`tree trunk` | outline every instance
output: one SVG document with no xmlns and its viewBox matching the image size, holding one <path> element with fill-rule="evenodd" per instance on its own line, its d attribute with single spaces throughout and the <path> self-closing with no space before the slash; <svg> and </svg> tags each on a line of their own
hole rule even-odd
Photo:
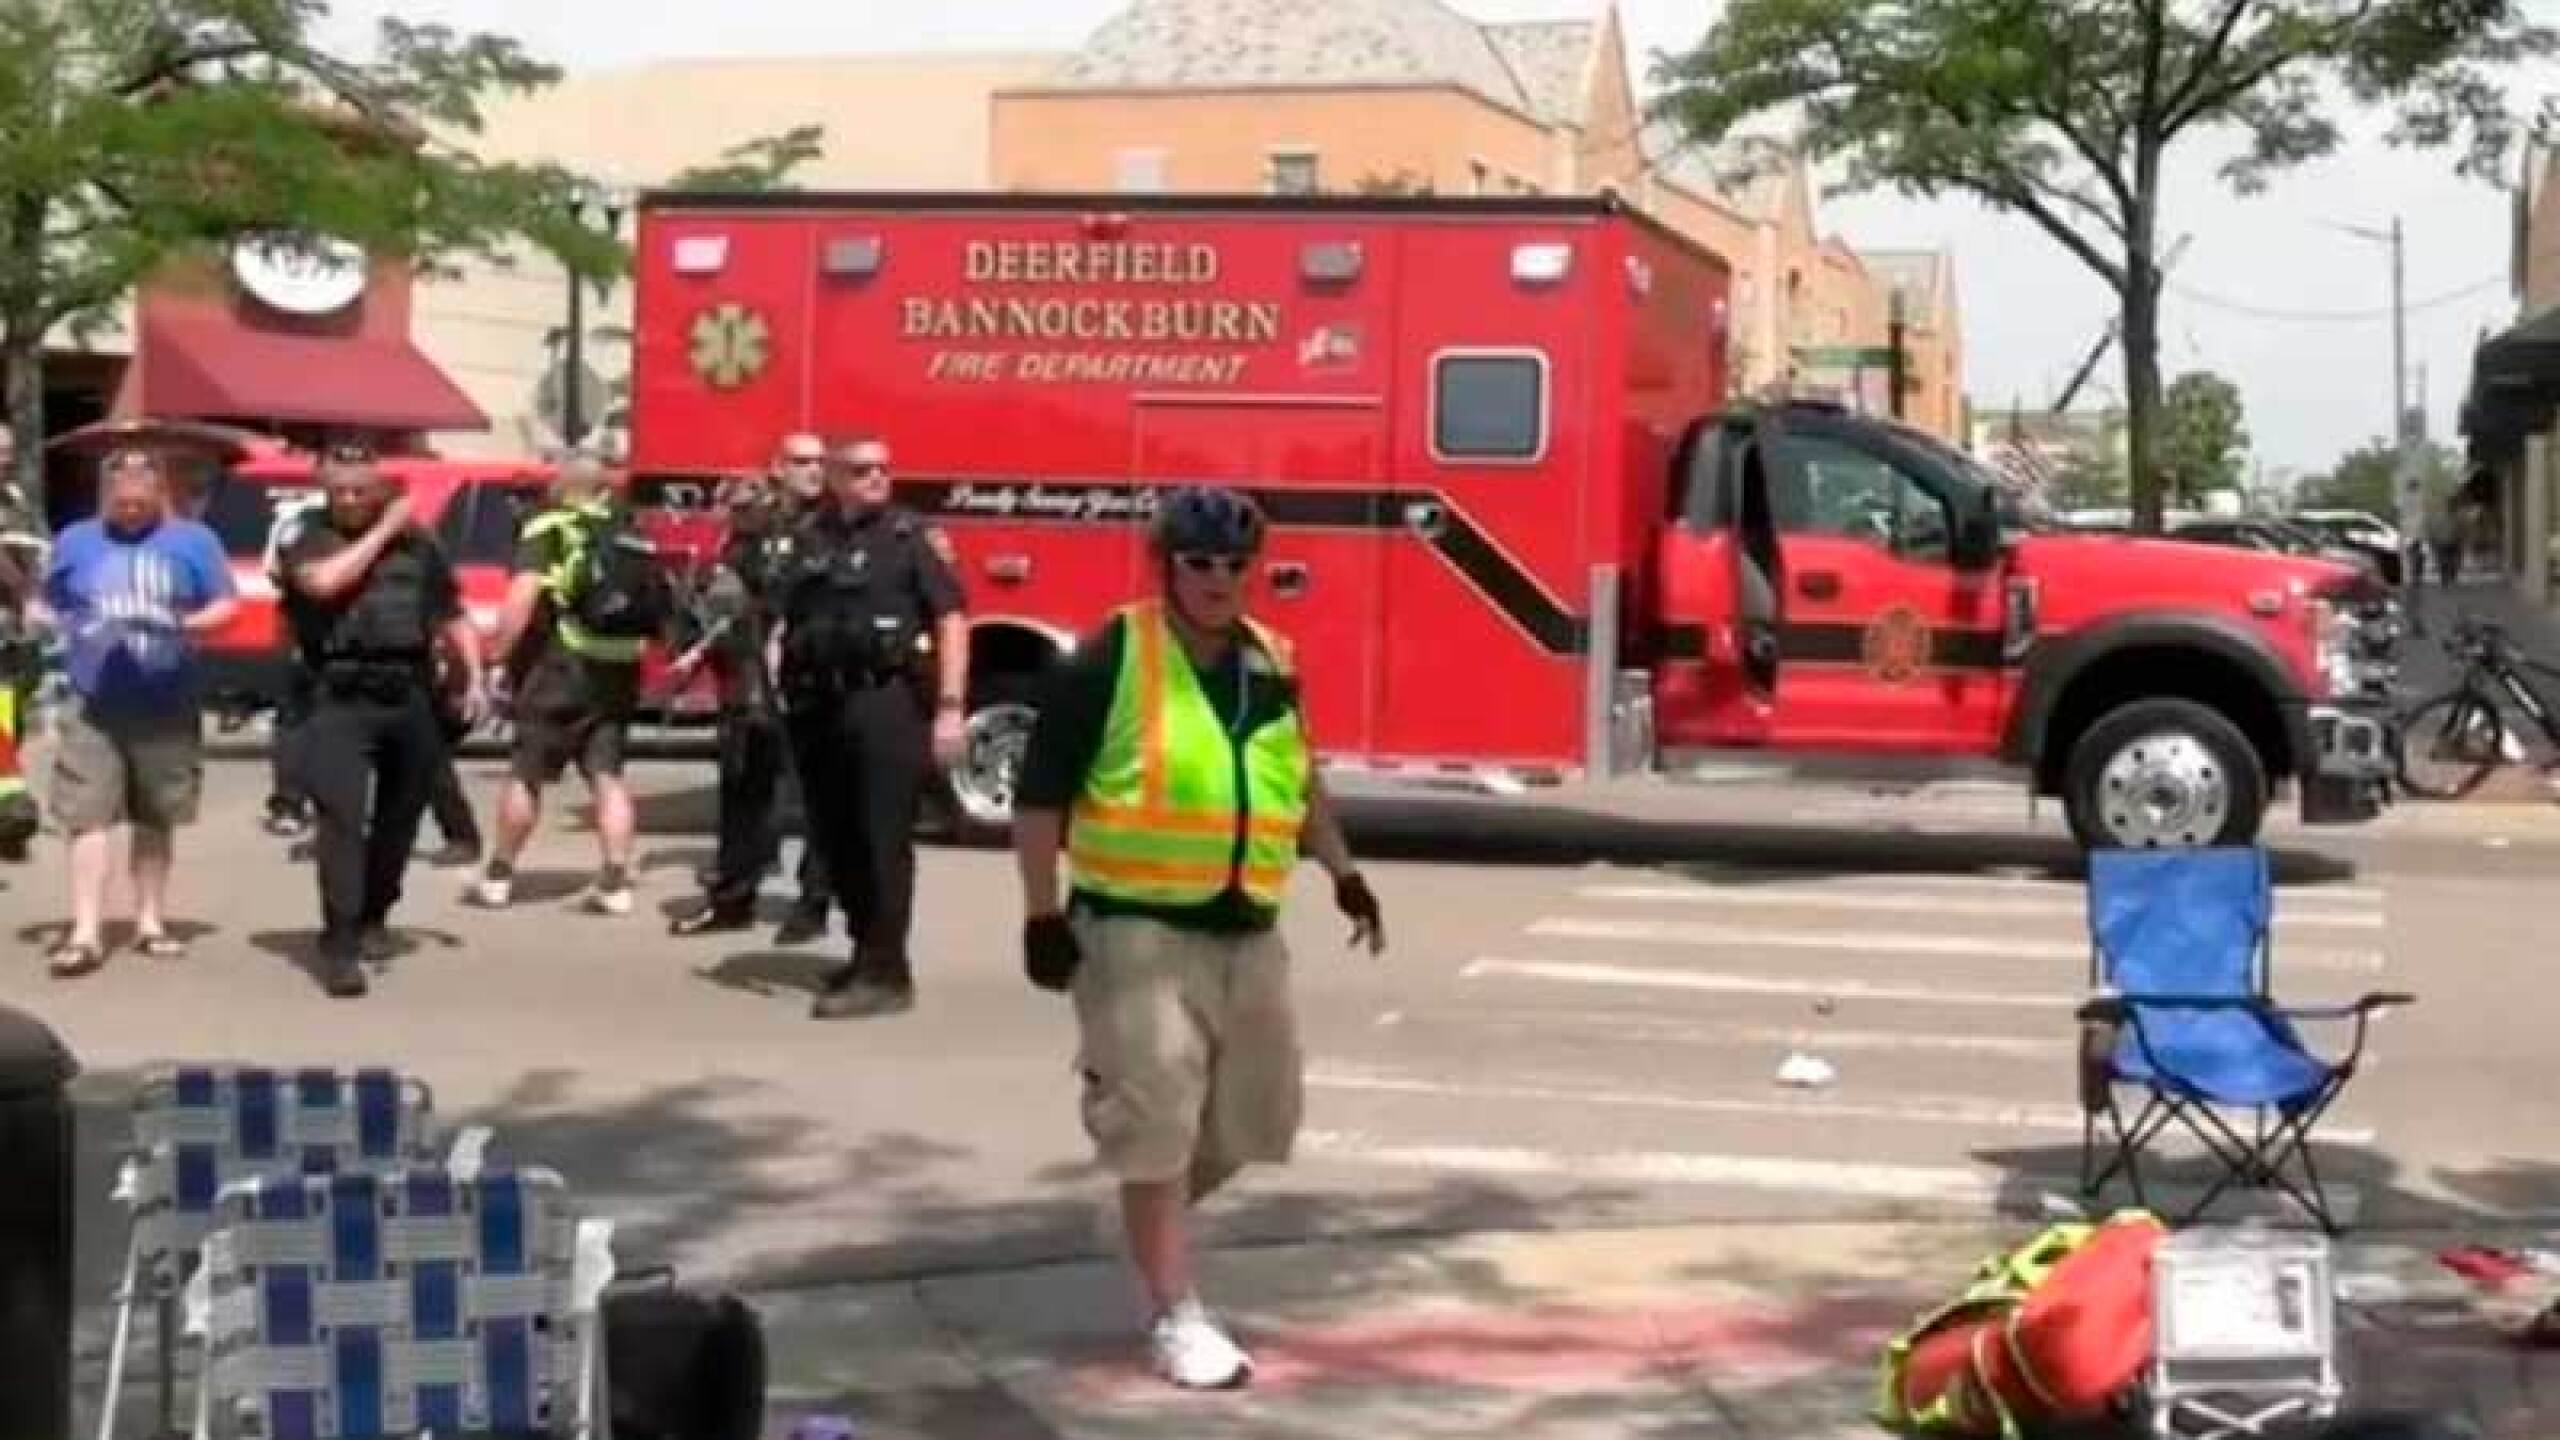
<svg viewBox="0 0 2560 1440">
<path fill-rule="evenodd" d="M 0 333 L 0 395 L 5 395 L 5 406 L 0 406 L 0 424 L 12 431 L 16 441 L 14 466 L 0 477 L 0 515 L 13 514 L 41 526 L 47 513 L 42 482 L 43 440 L 43 333 L 37 329 L 30 333 L 13 324 Z"/>
<path fill-rule="evenodd" d="M 2164 408 L 2159 366 L 2159 289 L 2157 269 L 2147 251 L 2135 249 L 2126 272 L 2127 285 L 2120 298 L 2123 314 L 2122 341 L 2125 366 L 2130 497 L 2136 533 L 2157 533 L 2162 527 L 2164 504 L 2158 460 L 2159 431 Z"/>
</svg>

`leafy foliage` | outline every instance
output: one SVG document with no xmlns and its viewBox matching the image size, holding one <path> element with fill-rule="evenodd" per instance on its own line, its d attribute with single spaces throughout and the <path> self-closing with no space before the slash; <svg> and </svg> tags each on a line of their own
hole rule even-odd
<svg viewBox="0 0 2560 1440">
<path fill-rule="evenodd" d="M 325 52 L 312 36 L 326 0 L 0 0 L 0 360 L 5 360 L 9 419 L 21 435 L 18 475 L 35 477 L 43 345 L 56 328 L 93 325 L 162 266 L 251 234 L 334 237 L 434 272 L 468 257 L 502 265 L 526 241 L 591 278 L 617 274 L 626 262 L 619 241 L 580 225 L 570 202 L 582 182 L 560 166 L 486 163 L 467 148 L 488 100 L 555 84 L 559 74 L 507 39 L 386 20 L 374 59 L 356 62 Z"/>
<path fill-rule="evenodd" d="M 769 192 L 796 188 L 795 177 L 802 168 L 822 158 L 825 148 L 824 127 L 806 123 L 789 130 L 744 141 L 723 151 L 718 162 L 684 170 L 668 181 L 670 189 L 718 192 Z"/>
<path fill-rule="evenodd" d="M 2397 452 L 2392 442 L 2377 438 L 2341 457 L 2327 475 L 2307 478 L 2299 491 L 2299 503 L 2306 508 L 2358 509 L 2388 520 L 2398 515 Z M 2459 457 L 2445 445 L 2430 441 L 2422 443 L 2416 459 L 2429 506 L 2437 505 L 2461 480 Z"/>
<path fill-rule="evenodd" d="M 2250 443 L 2242 398 L 2235 384 L 2210 372 L 2193 372 L 2179 376 L 2166 391 L 2159 462 L 2172 498 L 2188 503 L 2198 502 L 2206 493 L 2241 490 L 2243 482 L 2243 460 Z"/>
<path fill-rule="evenodd" d="M 2032 221 L 2109 286 L 2121 306 L 2135 507 L 2145 525 L 2156 524 L 2160 505 L 2159 242 L 2164 161 L 2172 150 L 2212 135 L 2233 150 L 2221 178 L 2243 194 L 2263 187 L 2275 172 L 2333 151 L 2342 140 L 2338 104 L 2391 107 L 2395 143 L 2453 149 L 2466 173 L 2492 176 L 2525 123 L 2510 106 L 2501 73 L 2516 61 L 2553 52 L 2555 33 L 2534 21 L 2534 0 L 1800 0 L 1733 0 L 1698 47 L 1664 63 L 1662 109 L 1700 140 L 1713 141 L 1752 119 L 1784 111 L 1801 122 L 1801 143 L 1814 157 L 1842 159 L 1852 187 L 1881 187 L 1920 197 L 1969 196 Z"/>
</svg>

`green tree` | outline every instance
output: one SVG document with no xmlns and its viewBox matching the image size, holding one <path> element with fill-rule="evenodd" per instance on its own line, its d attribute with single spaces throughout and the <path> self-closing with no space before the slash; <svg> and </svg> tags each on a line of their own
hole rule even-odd
<svg viewBox="0 0 2560 1440">
<path fill-rule="evenodd" d="M 527 241 L 585 276 L 611 276 L 626 263 L 620 242 L 579 225 L 569 201 L 580 182 L 562 167 L 486 163 L 470 151 L 486 100 L 554 84 L 559 74 L 505 39 L 386 19 L 371 61 L 327 54 L 313 37 L 327 0 L 0 0 L 0 351 L 8 422 L 20 439 L 16 472 L 0 500 L 35 497 L 45 343 L 57 329 L 95 327 L 144 279 L 167 264 L 258 234 L 292 246 L 322 235 L 411 260 L 432 274 L 467 256 L 504 264 L 512 247 Z"/>
<path fill-rule="evenodd" d="M 2121 460 L 2113 454 L 2073 449 L 2056 465 L 2047 500 L 2057 511 L 2122 509 L 2128 502 L 2129 481 Z"/>
<path fill-rule="evenodd" d="M 2158 458 L 2168 500 L 2193 505 L 2209 492 L 2242 490 L 2244 475 L 2243 460 L 2250 444 L 2242 399 L 2235 384 L 2210 372 L 2189 372 L 2172 381 L 2165 394 Z"/>
<path fill-rule="evenodd" d="M 2390 521 L 2396 517 L 2398 508 L 2396 479 L 2398 462 L 2397 450 L 2389 441 L 2373 439 L 2342 457 L 2326 475 L 2307 478 L 2299 490 L 2299 504 L 2305 508 L 2356 509 Z M 2426 503 L 2432 508 L 2454 489 L 2461 479 L 2460 459 L 2449 447 L 2429 440 L 2420 445 L 2416 458 Z"/>
<path fill-rule="evenodd" d="M 2333 151 L 2341 141 L 2338 102 L 2395 108 L 2395 142 L 2459 149 L 2464 171 L 2490 177 L 2520 131 L 2500 71 L 2522 58 L 2552 53 L 2554 32 L 2531 21 L 2539 0 L 1911 0 L 1732 0 L 1700 45 L 1662 65 L 1663 110 L 1701 141 L 1717 141 L 1743 121 L 1781 110 L 1799 116 L 1808 153 L 1846 160 L 1848 184 L 1921 196 L 1966 195 L 2032 221 L 2109 286 L 2120 312 L 2135 506 L 2140 525 L 2156 528 L 2162 506 L 2160 335 L 2162 180 L 2170 157 L 2210 138 L 2234 149 L 2220 176 L 2243 194 L 2260 189 L 2272 173 Z"/>
<path fill-rule="evenodd" d="M 805 124 L 789 130 L 744 141 L 725 149 L 717 162 L 688 168 L 670 179 L 669 187 L 676 190 L 724 192 L 767 192 L 796 189 L 798 171 L 824 156 L 826 130 L 820 125 Z"/>
</svg>

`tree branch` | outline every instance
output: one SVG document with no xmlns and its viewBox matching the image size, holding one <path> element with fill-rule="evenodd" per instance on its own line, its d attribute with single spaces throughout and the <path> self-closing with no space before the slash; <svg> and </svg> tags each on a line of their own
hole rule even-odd
<svg viewBox="0 0 2560 1440">
<path fill-rule="evenodd" d="M 2121 294 L 2125 286 L 2125 268 L 2102 253 L 2097 246 L 2027 188 L 2007 188 L 1977 176 L 1950 181 L 1955 188 L 1971 191 L 1996 205 L 2017 210 L 2031 219 L 2109 284 L 2111 289 Z"/>
<path fill-rule="evenodd" d="M 2227 0 L 2226 7 L 2188 72 L 2171 91 L 2165 103 L 2166 109 L 2173 113 L 2190 100 L 2218 64 L 2254 0 Z"/>
<path fill-rule="evenodd" d="M 128 98 L 137 96 L 167 81 L 177 79 L 196 66 L 252 57 L 272 53 L 264 41 L 246 40 L 184 49 L 161 59 L 142 72 L 119 83 L 114 91 L 118 96 Z"/>
<path fill-rule="evenodd" d="M 2030 113 L 2059 131 L 2071 144 L 2073 148 L 2089 165 L 2128 214 L 2133 210 L 2135 204 L 2132 186 L 2119 172 L 2115 165 L 2102 155 L 2094 140 L 2056 108 L 2049 109 L 2039 103 Z"/>
<path fill-rule="evenodd" d="M 2334 22 L 2328 35 L 2293 45 L 2271 41 L 2267 53 L 2251 62 L 2240 64 L 2226 84 L 2203 89 L 2204 72 L 2195 75 L 2196 87 L 2184 102 L 2164 109 L 2161 132 L 2164 144 L 2203 116 L 2222 109 L 2297 62 L 2325 52 L 2364 22 L 2371 12 L 2371 0 L 2362 0 L 2353 13 Z"/>
</svg>

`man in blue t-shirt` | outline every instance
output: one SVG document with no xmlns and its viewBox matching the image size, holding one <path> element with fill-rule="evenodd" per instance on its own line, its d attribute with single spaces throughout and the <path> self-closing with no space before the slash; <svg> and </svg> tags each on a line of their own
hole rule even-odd
<svg viewBox="0 0 2560 1440">
<path fill-rule="evenodd" d="M 238 608 L 221 543 L 208 528 L 173 511 L 161 465 L 145 451 L 120 451 L 101 467 L 98 517 L 69 526 L 57 539 L 43 585 L 42 609 L 64 636 L 68 674 L 75 699 L 61 722 L 51 799 L 60 826 L 71 835 L 73 915 L 69 932 L 50 957 L 53 973 L 66 978 L 95 972 L 104 962 L 102 928 L 113 828 L 129 823 L 138 951 L 157 958 L 177 958 L 184 947 L 166 928 L 166 900 L 176 828 L 194 822 L 201 788 L 201 731 L 197 705 L 198 638 L 228 625 Z"/>
</svg>

